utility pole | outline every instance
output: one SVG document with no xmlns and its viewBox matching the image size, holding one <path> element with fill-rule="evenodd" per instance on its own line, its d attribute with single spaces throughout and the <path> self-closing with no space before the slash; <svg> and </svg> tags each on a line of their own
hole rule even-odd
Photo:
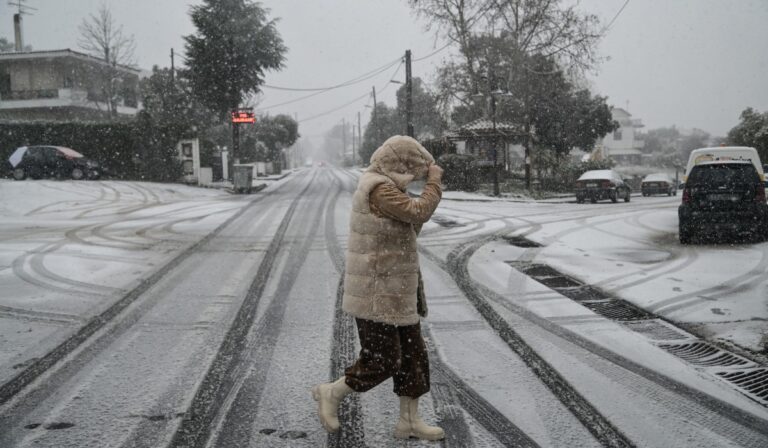
<svg viewBox="0 0 768 448">
<path fill-rule="evenodd" d="M 352 140 L 352 162 L 354 166 L 354 160 L 356 148 L 355 137 L 355 127 L 354 123 L 350 123 L 351 128 Z"/>
<path fill-rule="evenodd" d="M 358 135 L 359 143 L 358 148 L 361 149 L 362 147 L 363 139 L 362 141 L 361 124 L 361 115 L 359 111 L 358 111 L 357 115 L 358 127 Z M 353 152 L 353 166 L 355 166 L 356 165 L 355 160 L 356 156 Z"/>
<path fill-rule="evenodd" d="M 342 156 L 341 160 L 343 164 L 346 152 L 346 121 L 344 117 L 342 120 Z"/>
<path fill-rule="evenodd" d="M 240 94 L 235 83 L 233 82 L 230 87 L 230 92 L 232 104 L 230 114 L 230 118 L 232 129 L 232 148 L 229 159 L 229 164 L 231 168 L 229 171 L 229 175 L 234 182 L 234 164 L 237 163 L 236 158 L 239 154 L 239 124 L 232 121 L 232 116 L 239 108 Z M 228 56 L 227 61 L 230 67 L 230 75 L 232 80 L 237 79 L 237 73 L 235 73 L 234 56 L 234 41 L 231 36 L 229 39 L 229 45 L 227 49 Z"/>
<path fill-rule="evenodd" d="M 490 92 L 491 110 L 492 117 L 493 137 L 493 195 L 497 197 L 500 195 L 499 186 L 498 167 L 497 163 L 498 157 L 498 141 L 496 117 L 496 99 L 493 92 Z"/>
<path fill-rule="evenodd" d="M 175 71 L 174 54 L 174 50 L 175 49 L 171 48 L 170 53 L 171 67 L 170 71 L 171 77 L 171 83 L 175 85 Z"/>
<path fill-rule="evenodd" d="M 377 111 L 376 90 L 374 85 L 372 89 L 373 91 L 373 122 L 375 134 L 374 132 L 377 142 L 376 142 L 378 145 L 380 138 L 380 130 L 378 124 L 377 115 Z"/>
<path fill-rule="evenodd" d="M 413 112 L 412 95 L 412 80 L 411 57 L 411 51 L 407 49 L 405 54 L 406 76 L 406 134 L 411 137 L 414 137 L 414 129 L 412 119 Z"/>
</svg>

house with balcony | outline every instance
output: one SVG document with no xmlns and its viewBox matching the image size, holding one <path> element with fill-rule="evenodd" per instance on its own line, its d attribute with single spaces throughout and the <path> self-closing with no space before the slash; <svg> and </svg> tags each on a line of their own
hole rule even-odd
<svg viewBox="0 0 768 448">
<path fill-rule="evenodd" d="M 98 58 L 68 49 L 61 50 L 0 53 L 0 120 L 25 121 L 35 120 L 54 121 L 67 121 L 78 120 L 97 121 L 117 117 L 131 117 L 140 111 L 139 94 L 140 69 L 123 66 L 113 66 Z M 112 108 L 107 99 L 108 92 L 112 94 Z M 105 88 L 111 83 L 112 89 Z"/>
</svg>

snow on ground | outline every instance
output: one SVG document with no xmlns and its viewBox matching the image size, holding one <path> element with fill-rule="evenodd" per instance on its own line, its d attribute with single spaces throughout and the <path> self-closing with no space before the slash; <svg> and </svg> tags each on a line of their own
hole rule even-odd
<svg viewBox="0 0 768 448">
<path fill-rule="evenodd" d="M 221 191 L 170 184 L 118 181 L 83 182 L 69 181 L 17 181 L 0 180 L 0 286 L 0 381 L 6 380 L 33 359 L 41 356 L 75 331 L 90 318 L 108 307 L 150 273 L 160 267 L 182 250 L 208 233 L 247 203 L 248 196 L 233 196 Z"/>
<path fill-rule="evenodd" d="M 768 317 L 768 278 L 765 274 L 768 263 L 768 242 L 744 244 L 710 244 L 683 246 L 677 240 L 677 208 L 680 198 L 671 197 L 640 197 L 627 204 L 603 202 L 597 204 L 486 202 L 444 201 L 436 212 L 463 225 L 450 231 L 473 233 L 472 222 L 480 222 L 478 215 L 484 214 L 485 221 L 505 219 L 512 223 L 508 232 L 522 235 L 545 246 L 530 252 L 530 261 L 550 265 L 560 271 L 673 321 L 688 324 L 705 336 L 730 342 L 757 351 L 765 349 L 766 321 Z M 478 233 L 487 233 L 491 222 L 484 222 Z"/>
</svg>

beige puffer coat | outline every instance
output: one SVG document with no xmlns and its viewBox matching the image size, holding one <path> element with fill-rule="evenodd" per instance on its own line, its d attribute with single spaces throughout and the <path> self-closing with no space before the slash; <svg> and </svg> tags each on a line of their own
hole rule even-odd
<svg viewBox="0 0 768 448">
<path fill-rule="evenodd" d="M 376 215 L 370 211 L 370 199 L 372 191 L 381 184 L 388 183 L 403 191 L 412 180 L 423 178 L 427 173 L 429 164 L 434 163 L 432 156 L 413 138 L 394 135 L 372 154 L 370 167 L 360 178 L 357 189 L 353 196 L 344 285 L 343 310 L 355 317 L 399 326 L 412 325 L 420 322 L 417 310 L 417 291 L 420 274 L 416 240 L 417 230 L 414 224 Z M 434 211 L 437 201 L 430 205 L 429 216 Z"/>
</svg>

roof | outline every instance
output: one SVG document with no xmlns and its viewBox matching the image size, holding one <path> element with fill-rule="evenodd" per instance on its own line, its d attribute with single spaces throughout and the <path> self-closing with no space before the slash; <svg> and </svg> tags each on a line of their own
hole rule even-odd
<svg viewBox="0 0 768 448">
<path fill-rule="evenodd" d="M 665 173 L 654 173 L 646 176 L 643 180 L 643 182 L 658 182 L 663 181 L 667 182 L 671 180 L 671 176 Z"/>
<path fill-rule="evenodd" d="M 101 64 L 106 64 L 104 60 L 85 53 L 74 51 L 70 49 L 62 49 L 58 50 L 46 50 L 19 52 L 0 53 L 0 61 L 22 60 L 39 59 L 45 59 L 69 57 L 94 63 Z M 135 74 L 141 74 L 141 69 L 123 65 L 116 66 L 123 70 L 131 72 Z"/>
<path fill-rule="evenodd" d="M 705 165 L 707 166 L 714 165 L 727 165 L 731 164 L 744 165 L 753 165 L 752 161 L 746 160 L 714 160 L 712 161 L 707 161 L 699 163 L 693 167 Z"/>
<path fill-rule="evenodd" d="M 480 118 L 451 131 L 447 137 L 453 139 L 459 139 L 475 137 L 495 137 L 499 136 L 506 137 L 520 137 L 528 135 L 521 127 L 507 122 L 497 121 L 494 126 L 494 121 L 484 118 Z"/>
<path fill-rule="evenodd" d="M 635 149 L 634 148 L 630 149 L 609 149 L 607 153 L 611 156 L 625 156 L 638 155 L 642 155 L 642 153 L 639 149 Z"/>
<path fill-rule="evenodd" d="M 611 179 L 616 179 L 621 177 L 614 171 L 609 169 L 607 170 L 594 170 L 588 171 L 584 173 L 580 176 L 578 180 L 588 180 Z"/>
</svg>

